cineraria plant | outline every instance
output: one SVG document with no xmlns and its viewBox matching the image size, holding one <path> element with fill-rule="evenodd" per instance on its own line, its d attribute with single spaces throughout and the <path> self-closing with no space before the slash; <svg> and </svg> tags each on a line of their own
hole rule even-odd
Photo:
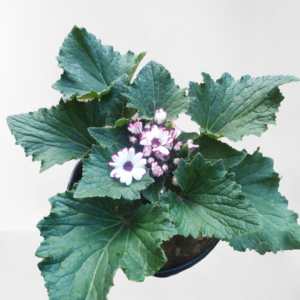
<svg viewBox="0 0 300 300">
<path fill-rule="evenodd" d="M 297 222 L 297 214 L 287 209 L 287 199 L 278 192 L 279 176 L 273 169 L 273 160 L 262 155 L 258 150 L 252 154 L 234 149 L 218 139 L 225 136 L 232 141 L 240 141 L 244 135 L 260 135 L 267 130 L 269 124 L 275 124 L 275 115 L 283 98 L 278 86 L 300 80 L 293 76 L 267 76 L 259 78 L 244 76 L 239 80 L 235 80 L 226 72 L 215 82 L 207 73 L 202 73 L 203 83 L 190 82 L 189 89 L 180 89 L 163 66 L 153 61 L 146 64 L 132 81 L 133 76 L 145 53 L 137 55 L 131 52 L 121 55 L 110 46 L 106 46 L 84 29 L 75 26 L 64 41 L 59 54 L 58 61 L 63 73 L 53 87 L 63 94 L 59 104 L 49 109 L 43 108 L 35 112 L 8 117 L 8 124 L 18 144 L 24 147 L 27 156 L 32 155 L 34 161 L 41 161 L 41 173 L 56 164 L 62 164 L 72 159 L 81 159 L 83 163 L 83 178 L 69 191 L 55 195 L 50 200 L 52 207 L 50 215 L 39 222 L 38 226 L 44 239 L 36 253 L 42 260 L 39 264 L 51 300 L 83 299 L 106 300 L 117 269 L 121 268 L 130 280 L 143 281 L 146 276 L 151 276 L 165 264 L 166 257 L 160 245 L 175 235 L 198 237 L 215 237 L 228 242 L 237 251 L 254 250 L 261 254 L 300 248 L 300 228 Z M 185 113 L 200 126 L 200 133 L 183 133 L 173 122 L 180 113 Z"/>
</svg>

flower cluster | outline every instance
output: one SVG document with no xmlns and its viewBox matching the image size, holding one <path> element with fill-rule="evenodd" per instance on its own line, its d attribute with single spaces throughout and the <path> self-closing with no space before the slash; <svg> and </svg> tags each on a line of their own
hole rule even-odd
<svg viewBox="0 0 300 300">
<path fill-rule="evenodd" d="M 162 108 L 156 111 L 153 125 L 149 122 L 145 123 L 145 125 L 140 121 L 129 124 L 128 129 L 131 133 L 129 139 L 132 145 L 140 149 L 141 152 L 135 154 L 134 148 L 130 148 L 129 150 L 126 148 L 118 152 L 118 155 L 114 154 L 112 158 L 114 162 L 110 162 L 108 166 L 116 168 L 111 173 L 110 177 L 120 178 L 120 181 L 130 185 L 133 177 L 137 180 L 141 180 L 146 173 L 146 167 L 149 167 L 153 176 L 156 177 L 162 176 L 164 173 L 174 171 L 181 160 L 178 156 L 181 149 L 184 147 L 183 142 L 177 140 L 182 131 L 175 126 L 170 130 L 165 127 L 166 123 L 165 121 L 167 114 Z M 196 147 L 200 146 L 193 144 L 193 140 L 189 140 L 187 144 L 191 153 Z"/>
</svg>

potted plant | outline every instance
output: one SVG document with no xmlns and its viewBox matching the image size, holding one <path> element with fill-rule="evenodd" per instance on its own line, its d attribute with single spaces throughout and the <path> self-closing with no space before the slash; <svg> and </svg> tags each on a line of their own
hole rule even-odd
<svg viewBox="0 0 300 300">
<path fill-rule="evenodd" d="M 267 130 L 268 124 L 275 124 L 275 115 L 283 98 L 278 87 L 282 84 L 299 81 L 295 76 L 267 76 L 260 78 L 243 77 L 236 81 L 226 72 L 215 82 L 207 73 L 202 73 L 203 83 L 191 82 L 188 89 L 180 89 L 163 66 L 152 61 L 145 65 L 132 81 L 133 76 L 145 53 L 137 55 L 131 52 L 121 55 L 110 46 L 106 46 L 84 29 L 75 26 L 63 43 L 58 57 L 59 67 L 63 68 L 63 75 L 53 86 L 64 95 L 58 105 L 51 108 L 8 117 L 7 121 L 17 144 L 23 146 L 27 155 L 32 155 L 34 161 L 41 161 L 41 173 L 55 164 L 62 164 L 72 159 L 80 160 L 73 173 L 67 191 L 58 194 L 49 199 L 52 206 L 50 215 L 37 224 L 44 239 L 36 253 L 42 260 L 39 267 L 45 279 L 50 299 L 106 299 L 117 269 L 121 268 L 130 280 L 143 281 L 146 275 L 166 276 L 174 274 L 193 264 L 206 255 L 221 238 L 237 251 L 254 250 L 261 254 L 300 248 L 300 228 L 297 222 L 297 214 L 287 209 L 287 200 L 278 192 L 279 176 L 273 169 L 273 160 L 262 155 L 258 150 L 252 154 L 234 149 L 218 139 L 225 137 L 233 141 L 240 141 L 244 135 L 260 135 Z M 173 122 L 180 113 L 187 113 L 200 127 L 200 133 L 183 133 Z"/>
</svg>

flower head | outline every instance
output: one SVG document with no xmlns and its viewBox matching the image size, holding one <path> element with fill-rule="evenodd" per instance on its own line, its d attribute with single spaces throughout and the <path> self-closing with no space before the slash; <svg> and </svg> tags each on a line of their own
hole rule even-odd
<svg viewBox="0 0 300 300">
<path fill-rule="evenodd" d="M 153 162 L 155 163 L 152 163 L 151 168 L 153 176 L 158 177 L 162 175 L 164 174 L 162 173 L 164 173 L 159 165 L 157 165 L 157 162 Z"/>
<path fill-rule="evenodd" d="M 158 125 L 162 124 L 167 116 L 167 112 L 164 111 L 162 107 L 161 109 L 156 110 L 154 119 L 155 123 L 159 124 Z"/>
<path fill-rule="evenodd" d="M 129 136 L 129 139 L 132 144 L 135 145 L 138 143 L 138 139 L 137 138 L 133 136 Z"/>
<path fill-rule="evenodd" d="M 165 145 L 173 141 L 173 139 L 169 137 L 169 131 L 166 129 L 162 127 L 157 128 L 157 125 L 153 125 L 150 131 L 145 132 L 140 138 L 140 143 L 141 145 L 145 145 L 152 146 L 154 152 L 157 151 L 165 155 L 169 155 L 169 150 L 167 149 Z"/>
<path fill-rule="evenodd" d="M 143 159 L 143 154 L 140 152 L 136 154 L 134 148 L 124 148 L 123 150 L 118 152 L 118 154 L 114 154 L 111 156 L 113 161 L 108 163 L 109 166 L 114 168 L 110 174 L 111 177 L 116 178 L 120 178 L 120 183 L 125 183 L 128 187 L 132 182 L 132 176 L 137 180 L 141 180 L 146 173 L 145 167 L 146 163 L 146 159 Z"/>
<path fill-rule="evenodd" d="M 136 122 L 134 123 L 130 123 L 128 129 L 128 130 L 134 134 L 140 134 L 142 131 L 143 127 L 142 122 Z"/>
<path fill-rule="evenodd" d="M 178 142 L 175 144 L 174 149 L 175 151 L 179 151 L 180 150 L 183 143 L 184 142 L 179 141 L 181 142 Z"/>
<path fill-rule="evenodd" d="M 148 163 L 151 164 L 155 162 L 155 159 L 152 157 L 151 157 L 148 159 Z"/>
<path fill-rule="evenodd" d="M 154 151 L 155 155 L 156 158 L 162 161 L 166 160 L 165 159 L 165 155 L 159 151 L 157 150 L 158 151 Z"/>
<path fill-rule="evenodd" d="M 152 148 L 149 146 L 144 146 L 143 150 L 143 154 L 145 157 L 149 157 L 150 156 L 152 152 Z"/>
<path fill-rule="evenodd" d="M 172 179 L 172 184 L 176 186 L 178 186 L 178 181 L 176 177 L 174 175 Z"/>
<path fill-rule="evenodd" d="M 163 164 L 162 167 L 161 167 L 164 172 L 168 171 L 168 165 L 167 164 Z"/>
<path fill-rule="evenodd" d="M 187 144 L 189 148 L 190 152 L 194 151 L 196 147 L 197 148 L 200 146 L 198 145 L 193 144 L 193 139 L 192 141 L 191 139 L 187 141 Z"/>
<path fill-rule="evenodd" d="M 177 139 L 180 134 L 181 134 L 181 130 L 175 126 L 175 128 L 170 130 L 170 135 L 174 140 Z"/>
<path fill-rule="evenodd" d="M 174 158 L 173 160 L 173 164 L 176 165 L 178 165 L 180 161 L 180 158 Z"/>
<path fill-rule="evenodd" d="M 150 130 L 151 129 L 151 125 L 150 122 L 147 122 L 144 127 L 145 130 Z"/>
</svg>

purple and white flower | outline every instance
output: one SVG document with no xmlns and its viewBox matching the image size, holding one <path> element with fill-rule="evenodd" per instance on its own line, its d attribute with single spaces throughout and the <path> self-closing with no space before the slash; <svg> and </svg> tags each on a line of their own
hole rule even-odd
<svg viewBox="0 0 300 300">
<path fill-rule="evenodd" d="M 154 163 L 155 161 L 156 160 L 152 157 L 150 157 L 147 162 L 150 164 Z"/>
<path fill-rule="evenodd" d="M 182 131 L 178 128 L 175 126 L 173 130 L 172 128 L 170 131 L 170 135 L 174 140 L 178 138 L 178 137 L 181 133 Z"/>
<path fill-rule="evenodd" d="M 161 109 L 156 110 L 154 119 L 155 123 L 159 125 L 163 123 L 167 116 L 167 112 L 164 111 L 162 107 Z"/>
<path fill-rule="evenodd" d="M 151 129 L 151 125 L 150 122 L 147 122 L 144 127 L 145 130 L 150 130 Z"/>
<path fill-rule="evenodd" d="M 172 142 L 174 140 L 173 139 L 169 137 L 169 131 L 166 129 L 162 127 L 157 128 L 157 125 L 153 125 L 150 131 L 145 132 L 140 139 L 140 144 L 143 145 L 152 146 L 154 152 L 158 151 L 164 155 L 168 155 L 169 154 L 169 150 L 167 149 L 165 145 Z"/>
<path fill-rule="evenodd" d="M 179 151 L 180 150 L 183 143 L 184 142 L 179 141 L 181 142 L 178 142 L 175 144 L 174 149 L 175 151 Z"/>
<path fill-rule="evenodd" d="M 176 165 L 178 165 L 180 161 L 180 158 L 174 158 L 173 160 L 173 164 Z"/>
<path fill-rule="evenodd" d="M 197 148 L 200 146 L 198 145 L 193 144 L 193 139 L 192 141 L 191 139 L 187 141 L 187 144 L 189 148 L 190 152 L 194 151 L 196 147 Z"/>
<path fill-rule="evenodd" d="M 145 157 L 149 157 L 151 155 L 152 151 L 152 150 L 151 146 L 144 146 L 143 150 L 143 154 Z"/>
<path fill-rule="evenodd" d="M 120 183 L 125 183 L 128 187 L 132 182 L 132 176 L 137 180 L 141 180 L 146 173 L 145 166 L 147 162 L 146 159 L 143 159 L 143 154 L 140 152 L 136 154 L 134 148 L 124 148 L 123 150 L 118 152 L 119 153 L 111 155 L 113 162 L 108 163 L 109 166 L 114 168 L 110 174 L 111 177 L 116 178 L 120 178 Z"/>
<path fill-rule="evenodd" d="M 168 171 L 168 165 L 167 164 L 163 164 L 162 167 L 161 167 L 164 172 Z"/>
<path fill-rule="evenodd" d="M 137 138 L 133 136 L 129 136 L 129 139 L 132 144 L 135 145 L 138 143 L 138 139 Z"/>
<path fill-rule="evenodd" d="M 142 122 L 136 122 L 134 123 L 130 123 L 128 129 L 128 130 L 134 134 L 140 134 L 142 132 L 143 128 Z"/>
<path fill-rule="evenodd" d="M 155 157 L 160 160 L 163 161 L 165 160 L 165 155 L 159 151 L 154 151 Z"/>
<path fill-rule="evenodd" d="M 151 168 L 153 176 L 158 177 L 164 174 L 164 173 L 161 168 L 157 163 L 158 162 L 154 162 L 153 164 L 152 162 Z"/>
</svg>

